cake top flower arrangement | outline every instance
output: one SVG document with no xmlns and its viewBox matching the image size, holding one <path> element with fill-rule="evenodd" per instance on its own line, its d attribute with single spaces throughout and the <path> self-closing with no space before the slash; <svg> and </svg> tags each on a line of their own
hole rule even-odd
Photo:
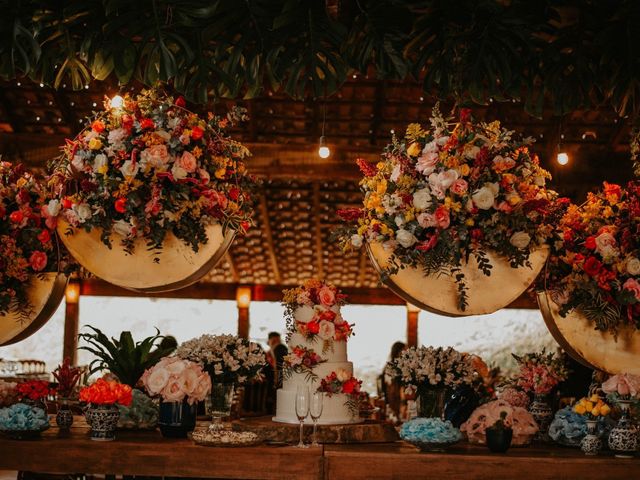
<svg viewBox="0 0 640 480">
<path fill-rule="evenodd" d="M 559 225 L 559 239 L 555 250 L 550 257 L 545 282 L 551 298 L 560 308 L 560 314 L 564 316 L 574 309 L 593 323 L 595 329 L 616 334 L 620 327 L 627 326 L 640 330 L 640 240 L 638 234 L 640 227 L 640 181 L 634 181 L 627 184 L 626 188 L 605 182 L 603 188 L 598 193 L 590 193 L 582 206 L 569 206 Z"/>
<path fill-rule="evenodd" d="M 394 137 L 385 150 L 379 163 L 371 165 L 363 160 L 357 161 L 365 177 L 359 182 L 364 195 L 363 208 L 339 210 L 338 214 L 352 226 L 339 232 L 345 248 L 362 246 L 364 242 L 380 242 L 392 255 L 386 274 L 393 274 L 405 266 L 422 269 L 426 275 L 448 273 L 455 276 L 458 287 L 458 308 L 464 311 L 467 305 L 465 277 L 459 268 L 473 255 L 484 275 L 490 275 L 492 266 L 485 253 L 490 250 L 508 259 L 512 267 L 526 265 L 531 251 L 544 243 L 552 231 L 545 221 L 548 208 L 557 195 L 544 187 L 550 174 L 540 167 L 538 157 L 529 150 L 529 141 L 517 139 L 513 132 L 502 128 L 498 122 L 474 122 L 469 109 L 461 109 L 459 121 L 453 124 L 444 119 L 436 105 L 433 111 L 430 129 L 425 129 L 417 124 L 408 125 L 404 138 Z"/>
<path fill-rule="evenodd" d="M 182 402 L 185 398 L 190 405 L 204 400 L 211 390 L 211 378 L 203 369 L 200 364 L 174 357 L 165 357 L 152 367 L 146 370 L 141 379 L 148 393 L 153 396 L 159 395 L 164 402 Z"/>
<path fill-rule="evenodd" d="M 625 400 L 640 397 L 640 376 L 624 373 L 620 374 L 614 375 L 602 384 L 602 390 L 606 393 L 616 395 L 621 399 Z"/>
<path fill-rule="evenodd" d="M 345 321 L 340 312 L 340 306 L 344 305 L 347 297 L 334 285 L 321 280 L 309 279 L 302 286 L 284 291 L 283 305 L 285 306 L 285 315 L 289 337 L 294 333 L 298 333 L 309 339 L 319 338 L 324 342 L 323 351 L 329 349 L 332 341 L 346 341 L 353 333 L 353 325 Z"/>
<path fill-rule="evenodd" d="M 128 385 L 122 384 L 115 381 L 110 381 L 100 378 L 91 385 L 81 389 L 79 396 L 80 401 L 93 405 L 116 405 L 130 406 L 132 402 L 132 388 Z"/>
<path fill-rule="evenodd" d="M 519 371 L 514 380 L 515 384 L 520 388 L 526 392 L 543 395 L 549 394 L 558 384 L 567 378 L 568 372 L 563 361 L 552 352 L 546 353 L 544 350 L 539 353 L 529 353 L 522 356 L 513 355 L 519 365 Z"/>
<path fill-rule="evenodd" d="M 399 357 L 387 364 L 386 374 L 399 380 L 405 386 L 419 390 L 426 387 L 451 387 L 462 384 L 471 384 L 475 378 L 475 372 L 473 362 L 469 355 L 463 354 L 450 347 L 446 348 L 438 347 L 439 348 L 420 346 L 422 347 L 412 347 L 402 352 Z"/>
<path fill-rule="evenodd" d="M 585 397 L 579 400 L 574 406 L 575 413 L 585 416 L 591 420 L 596 420 L 600 417 L 606 417 L 611 411 L 611 407 L 601 398 L 597 395 L 593 395 L 590 397 Z"/>
<path fill-rule="evenodd" d="M 27 295 L 30 277 L 46 272 L 57 272 L 59 267 L 59 253 L 55 243 L 56 209 L 46 202 L 44 190 L 34 177 L 26 171 L 22 165 L 13 165 L 8 162 L 0 161 L 0 314 L 27 312 L 30 307 Z"/>
<path fill-rule="evenodd" d="M 60 213 L 73 228 L 102 229 L 101 240 L 110 247 L 110 234 L 117 233 L 124 249 L 131 253 L 136 239 L 143 238 L 151 249 L 159 251 L 168 232 L 172 233 L 195 251 L 207 241 L 205 226 L 216 222 L 242 232 L 249 228 L 252 212 L 250 191 L 253 181 L 247 176 L 244 160 L 250 153 L 244 146 L 228 137 L 224 131 L 232 124 L 245 118 L 243 110 L 234 109 L 224 118 L 211 115 L 205 120 L 185 109 L 184 98 L 174 99 L 156 90 L 147 90 L 136 96 L 126 95 L 120 105 L 105 101 L 105 111 L 95 114 L 87 128 L 65 146 L 63 155 L 56 163 L 50 182 L 59 200 Z"/>
<path fill-rule="evenodd" d="M 265 354 L 258 344 L 233 335 L 212 335 L 206 334 L 183 343 L 176 349 L 176 355 L 180 358 L 201 364 L 211 377 L 212 382 L 228 384 L 242 384 L 252 380 L 262 378 L 262 370 L 266 364 Z"/>
</svg>

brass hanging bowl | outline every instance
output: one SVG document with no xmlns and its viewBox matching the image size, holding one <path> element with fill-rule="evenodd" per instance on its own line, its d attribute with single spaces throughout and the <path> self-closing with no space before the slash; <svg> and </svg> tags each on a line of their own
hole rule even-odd
<svg viewBox="0 0 640 480">
<path fill-rule="evenodd" d="M 564 318 L 559 314 L 559 307 L 550 297 L 549 292 L 542 291 L 537 294 L 538 304 L 546 324 L 553 337 L 568 354 L 581 363 L 590 368 L 613 374 L 623 373 L 640 374 L 640 332 L 630 326 L 621 327 L 616 338 L 612 333 L 595 330 L 593 323 L 576 310 L 572 310 Z"/>
<path fill-rule="evenodd" d="M 27 290 L 27 297 L 30 305 L 29 309 L 22 312 L 10 312 L 5 315 L 0 315 L 0 346 L 10 345 L 23 340 L 35 333 L 48 321 L 58 308 L 64 296 L 67 279 L 66 275 L 55 272 L 50 272 L 31 276 Z"/>
<path fill-rule="evenodd" d="M 425 275 L 420 268 L 406 267 L 387 277 L 382 282 L 398 296 L 421 309 L 441 315 L 454 317 L 489 314 L 507 306 L 519 297 L 533 282 L 543 267 L 549 254 L 549 248 L 545 246 L 533 250 L 528 258 L 532 267 L 524 266 L 517 268 L 511 268 L 508 260 L 487 250 L 487 257 L 493 266 L 490 276 L 486 276 L 477 267 L 477 263 L 472 256 L 467 264 L 461 266 L 461 270 L 464 274 L 467 287 L 468 304 L 464 312 L 458 308 L 458 288 L 454 277 L 446 274 L 436 275 Z M 392 253 L 385 250 L 380 242 L 367 243 L 367 251 L 375 269 L 381 276 L 389 263 Z"/>
<path fill-rule="evenodd" d="M 140 238 L 135 241 L 133 253 L 129 254 L 120 246 L 121 237 L 114 233 L 110 237 L 112 248 L 107 247 L 101 240 L 102 229 L 95 228 L 88 232 L 82 229 L 73 228 L 61 217 L 58 222 L 58 234 L 69 251 L 79 264 L 94 275 L 110 283 L 127 289 L 145 293 L 155 293 L 176 290 L 190 285 L 196 282 L 212 270 L 228 250 L 236 234 L 236 230 L 228 229 L 225 233 L 220 223 L 210 224 L 205 228 L 208 241 L 200 246 L 198 252 L 194 252 L 190 245 L 186 244 L 171 233 L 167 234 L 160 252 L 149 250 L 144 239 Z M 69 228 L 74 231 L 67 236 Z"/>
</svg>

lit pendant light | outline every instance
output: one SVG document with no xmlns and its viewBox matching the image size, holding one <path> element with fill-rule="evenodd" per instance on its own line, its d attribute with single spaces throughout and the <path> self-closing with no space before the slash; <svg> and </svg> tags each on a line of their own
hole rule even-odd
<svg viewBox="0 0 640 480">
<path fill-rule="evenodd" d="M 318 154 L 320 158 L 325 159 L 329 157 L 331 153 L 330 148 L 327 146 L 325 137 L 323 134 L 320 138 L 319 146 L 318 150 Z"/>
</svg>

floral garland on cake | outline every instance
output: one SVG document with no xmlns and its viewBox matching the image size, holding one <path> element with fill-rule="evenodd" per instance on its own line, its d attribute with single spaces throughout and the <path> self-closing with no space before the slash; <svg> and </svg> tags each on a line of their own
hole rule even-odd
<svg viewBox="0 0 640 480">
<path fill-rule="evenodd" d="M 359 415 L 359 403 L 362 393 L 361 391 L 362 381 L 352 376 L 349 371 L 343 369 L 339 369 L 331 373 L 322 379 L 317 391 L 324 393 L 330 397 L 335 394 L 342 394 L 347 395 L 348 399 L 345 403 L 352 417 L 355 418 Z"/>
<path fill-rule="evenodd" d="M 473 357 L 459 352 L 451 347 L 444 348 L 440 347 L 422 347 L 412 347 L 403 351 L 400 356 L 387 364 L 385 372 L 388 376 L 398 379 L 401 384 L 412 390 L 433 387 L 451 387 L 463 384 L 472 384 L 476 377 Z"/>
<path fill-rule="evenodd" d="M 47 203 L 45 199 L 45 191 L 32 175 L 25 170 L 23 166 L 0 161 L 0 315 L 12 313 L 28 316 L 32 308 L 28 301 L 27 294 L 31 277 L 47 272 L 57 272 L 62 265 L 55 235 L 57 208 L 55 203 Z"/>
<path fill-rule="evenodd" d="M 317 375 L 313 371 L 314 367 L 322 363 L 327 362 L 321 356 L 312 349 L 302 346 L 295 346 L 288 355 L 285 356 L 283 360 L 283 374 L 285 379 L 290 379 L 293 373 L 304 374 L 307 382 L 317 379 Z"/>
<path fill-rule="evenodd" d="M 594 324 L 596 330 L 608 331 L 616 335 L 620 327 L 627 326 L 640 330 L 640 181 L 632 181 L 624 188 L 618 185 L 605 182 L 602 190 L 596 193 L 589 193 L 586 202 L 581 206 L 570 205 L 561 220 L 559 230 L 559 239 L 549 261 L 545 282 L 552 300 L 560 306 L 560 314 L 565 317 L 571 310 L 576 310 Z"/>
<path fill-rule="evenodd" d="M 353 333 L 353 325 L 345 321 L 339 312 L 334 311 L 334 307 L 345 305 L 346 296 L 340 292 L 336 286 L 321 280 L 313 279 L 307 281 L 301 286 L 291 289 L 285 290 L 283 302 L 289 339 L 292 334 L 298 333 L 313 342 L 319 339 L 323 342 L 323 353 L 331 349 L 334 341 L 346 341 Z M 305 306 L 314 309 L 313 317 L 307 322 L 298 321 L 295 316 L 297 309 Z"/>
<path fill-rule="evenodd" d="M 72 141 L 67 141 L 62 157 L 56 161 L 51 183 L 61 203 L 61 213 L 71 226 L 89 231 L 95 228 L 102 229 L 101 239 L 107 245 L 111 247 L 110 236 L 113 232 L 121 237 L 121 246 L 131 254 L 136 238 L 143 238 L 151 250 L 160 251 L 166 235 L 171 232 L 196 252 L 207 240 L 205 226 L 216 222 L 243 233 L 250 227 L 252 212 L 250 192 L 253 182 L 247 175 L 243 160 L 250 154 L 247 148 L 226 136 L 225 129 L 246 117 L 242 109 L 234 109 L 224 118 L 211 115 L 205 120 L 185 109 L 184 98 L 174 99 L 155 90 L 147 90 L 134 97 L 126 95 L 121 106 L 105 102 L 105 111 L 94 115 L 87 128 Z"/>
<path fill-rule="evenodd" d="M 364 242 L 379 242 L 392 253 L 390 264 L 382 276 L 393 275 L 406 266 L 422 269 L 426 275 L 446 273 L 455 277 L 458 288 L 458 307 L 464 311 L 467 305 L 467 288 L 461 266 L 473 255 L 480 269 L 488 277 L 493 267 L 485 254 L 488 249 L 507 258 L 512 267 L 527 265 L 530 251 L 544 244 L 551 231 L 545 220 L 549 206 L 557 195 L 544 187 L 550 174 L 540 167 L 538 157 L 529 150 L 530 139 L 517 140 L 513 132 L 502 128 L 499 122 L 474 122 L 468 109 L 461 109 L 459 122 L 452 125 L 445 120 L 436 106 L 433 111 L 430 129 L 425 130 L 418 124 L 410 124 L 403 139 L 395 137 L 385 150 L 379 163 L 372 165 L 361 159 L 357 161 L 365 177 L 359 183 L 365 198 L 363 208 L 338 210 L 338 214 L 349 224 L 337 232 L 345 248 L 360 248 Z"/>
<path fill-rule="evenodd" d="M 265 353 L 259 345 L 246 339 L 232 335 L 212 335 L 206 334 L 187 341 L 178 346 L 175 353 L 180 358 L 201 364 L 210 376 L 213 383 L 236 384 L 243 384 L 249 381 L 262 378 L 262 370 L 267 365 Z"/>
</svg>

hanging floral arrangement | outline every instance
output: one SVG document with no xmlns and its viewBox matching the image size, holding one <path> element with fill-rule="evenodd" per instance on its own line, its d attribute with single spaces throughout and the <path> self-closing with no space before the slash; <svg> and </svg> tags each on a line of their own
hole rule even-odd
<svg viewBox="0 0 640 480">
<path fill-rule="evenodd" d="M 105 111 L 97 113 L 89 120 L 87 128 L 65 146 L 63 155 L 55 163 L 51 181 L 59 202 L 60 214 L 69 225 L 69 235 L 76 229 L 100 229 L 102 242 L 111 247 L 113 233 L 127 253 L 133 253 L 136 239 L 144 239 L 149 250 L 160 252 L 166 237 L 170 232 L 196 252 L 207 240 L 206 227 L 214 222 L 243 233 L 251 224 L 252 208 L 250 190 L 253 182 L 246 172 L 244 160 L 250 154 L 246 147 L 230 138 L 225 132 L 228 127 L 245 118 L 244 110 L 234 108 L 225 118 L 209 114 L 206 120 L 187 110 L 183 97 L 175 99 L 153 88 L 139 94 L 105 102 Z"/>
<path fill-rule="evenodd" d="M 491 275 L 493 265 L 487 253 L 492 252 L 504 258 L 512 268 L 528 265 L 531 252 L 544 245 L 552 230 L 544 220 L 556 194 L 544 187 L 550 174 L 540 167 L 538 157 L 529 150 L 530 140 L 517 138 L 514 132 L 502 128 L 499 122 L 486 123 L 473 121 L 469 109 L 461 109 L 459 122 L 451 123 L 442 116 L 436 105 L 428 129 L 416 124 L 409 125 L 403 138 L 394 137 L 376 165 L 357 161 L 365 177 L 359 182 L 364 198 L 363 208 L 339 210 L 338 214 L 350 225 L 339 232 L 344 248 L 359 247 L 366 243 L 380 243 L 391 255 L 389 263 L 382 273 L 384 279 L 408 267 L 419 269 L 426 275 L 448 274 L 454 278 L 457 286 L 458 309 L 463 312 L 467 306 L 468 287 L 462 267 L 473 257 L 484 276 Z"/>
<path fill-rule="evenodd" d="M 29 289 L 35 278 L 48 272 L 58 272 L 60 259 L 58 247 L 55 240 L 55 232 L 57 209 L 55 203 L 46 203 L 44 190 L 32 175 L 25 170 L 23 166 L 0 161 L 0 315 L 17 314 L 23 317 L 28 317 L 33 306 L 28 297 Z"/>
<path fill-rule="evenodd" d="M 582 206 L 570 205 L 559 223 L 559 237 L 549 261 L 544 281 L 551 300 L 559 306 L 559 314 L 563 317 L 575 310 L 594 325 L 595 329 L 616 335 L 620 328 L 627 326 L 637 330 L 640 326 L 640 182 L 632 181 L 624 188 L 618 185 L 605 182 L 601 191 L 589 194 L 586 201 Z"/>
</svg>

